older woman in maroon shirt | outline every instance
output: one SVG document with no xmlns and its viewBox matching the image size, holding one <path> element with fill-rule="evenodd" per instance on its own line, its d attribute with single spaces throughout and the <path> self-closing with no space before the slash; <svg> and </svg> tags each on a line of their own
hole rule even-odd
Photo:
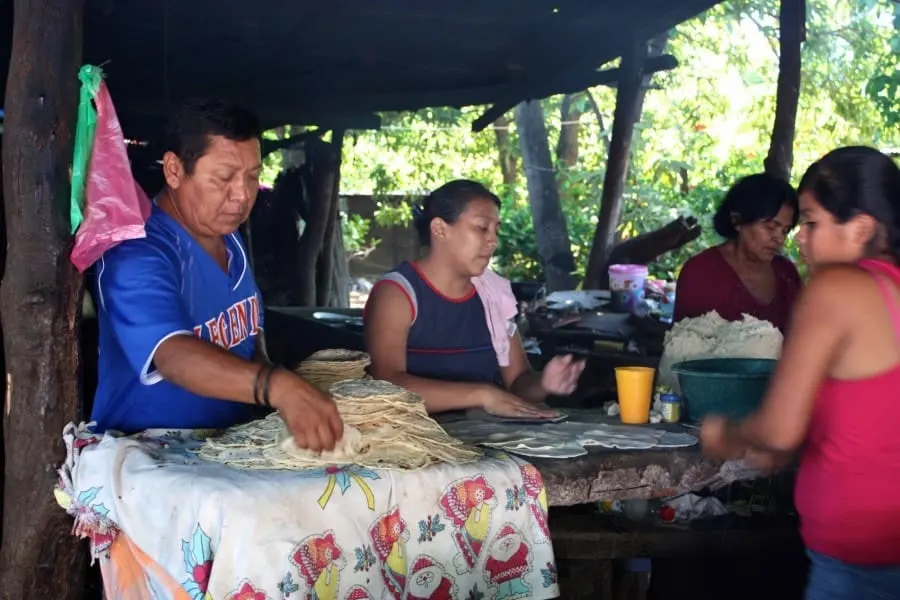
<svg viewBox="0 0 900 600">
<path fill-rule="evenodd" d="M 791 184 L 767 174 L 756 174 L 741 179 L 728 191 L 714 218 L 715 231 L 727 241 L 695 256 L 685 263 L 678 279 L 674 320 L 700 316 L 714 310 L 727 320 L 740 320 L 745 313 L 770 322 L 782 331 L 786 330 L 794 302 L 803 284 L 795 265 L 780 253 L 787 235 L 798 222 L 798 196 Z"/>
</svg>

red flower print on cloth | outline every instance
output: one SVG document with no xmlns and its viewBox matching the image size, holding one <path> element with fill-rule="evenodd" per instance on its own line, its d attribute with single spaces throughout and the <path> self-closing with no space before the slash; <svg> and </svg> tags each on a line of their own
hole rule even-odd
<svg viewBox="0 0 900 600">
<path fill-rule="evenodd" d="M 190 577 L 181 584 L 192 600 L 205 600 L 214 559 L 210 538 L 198 523 L 195 528 L 190 540 L 182 540 L 182 550 L 184 569 Z"/>
<path fill-rule="evenodd" d="M 192 577 L 200 589 L 207 591 L 212 567 L 212 560 L 207 560 L 201 564 L 195 565 L 192 570 Z"/>
<path fill-rule="evenodd" d="M 105 553 L 112 544 L 119 532 L 118 526 L 109 518 L 109 510 L 99 499 L 102 487 L 93 487 L 79 493 L 73 500 L 68 511 L 75 519 L 73 533 L 80 537 L 88 537 L 90 541 L 92 556 L 99 556 Z"/>
<path fill-rule="evenodd" d="M 259 590 L 252 585 L 249 580 L 244 580 L 236 591 L 231 592 L 230 594 L 226 596 L 226 600 L 271 600 L 264 590 Z"/>
</svg>

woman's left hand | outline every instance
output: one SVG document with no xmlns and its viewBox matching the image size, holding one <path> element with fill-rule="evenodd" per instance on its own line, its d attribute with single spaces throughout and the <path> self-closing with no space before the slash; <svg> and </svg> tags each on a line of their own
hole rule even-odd
<svg viewBox="0 0 900 600">
<path fill-rule="evenodd" d="M 570 355 L 554 357 L 544 368 L 541 379 L 541 386 L 549 394 L 560 396 L 571 395 L 577 387 L 578 380 L 585 367 L 585 360 L 576 360 Z"/>
<path fill-rule="evenodd" d="M 734 439 L 733 428 L 727 419 L 721 416 L 715 415 L 703 420 L 700 437 L 703 453 L 714 458 L 722 460 L 730 460 L 743 457 L 746 451 L 744 446 Z"/>
<path fill-rule="evenodd" d="M 788 454 L 749 450 L 744 458 L 745 464 L 751 468 L 759 470 L 765 473 L 771 473 L 781 469 L 787 465 L 790 461 L 792 455 Z"/>
</svg>

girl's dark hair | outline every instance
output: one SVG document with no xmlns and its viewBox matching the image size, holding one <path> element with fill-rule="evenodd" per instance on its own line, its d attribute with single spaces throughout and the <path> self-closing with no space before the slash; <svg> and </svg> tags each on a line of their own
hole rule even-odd
<svg viewBox="0 0 900 600">
<path fill-rule="evenodd" d="M 491 200 L 498 208 L 502 205 L 499 197 L 482 184 L 471 180 L 455 180 L 445 184 L 433 191 L 424 199 L 421 207 L 417 207 L 413 223 L 422 246 L 429 246 L 431 239 L 431 220 L 439 218 L 450 224 L 456 223 L 461 213 L 465 211 L 470 202 L 477 199 Z"/>
<path fill-rule="evenodd" d="M 892 158 L 873 148 L 861 146 L 850 146 L 833 150 L 810 166 L 802 178 L 799 187 L 800 193 L 809 192 L 824 209 L 833 215 L 837 222 L 844 223 L 859 214 L 868 214 L 885 227 L 891 254 L 900 257 L 900 170 Z"/>
<path fill-rule="evenodd" d="M 719 235 L 727 239 L 734 239 L 738 236 L 737 226 L 773 219 L 785 205 L 791 207 L 793 213 L 791 226 L 796 226 L 799 218 L 798 210 L 798 194 L 788 182 L 769 174 L 761 173 L 747 176 L 737 181 L 728 191 L 713 218 L 714 229 Z"/>
</svg>

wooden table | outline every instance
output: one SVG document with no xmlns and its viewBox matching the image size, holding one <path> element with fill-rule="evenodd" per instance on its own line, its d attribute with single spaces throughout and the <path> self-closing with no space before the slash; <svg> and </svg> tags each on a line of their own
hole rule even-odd
<svg viewBox="0 0 900 600">
<path fill-rule="evenodd" d="M 586 456 L 568 460 L 528 459 L 541 473 L 546 487 L 550 506 L 569 506 L 615 500 L 660 498 L 688 492 L 712 479 L 718 474 L 722 464 L 704 457 L 697 447 L 689 448 L 631 451 L 621 451 L 591 448 Z"/>
<path fill-rule="evenodd" d="M 718 475 L 723 463 L 708 459 L 700 452 L 699 444 L 691 447 L 638 450 L 621 450 L 588 445 L 586 455 L 577 458 L 555 459 L 523 457 L 540 471 L 546 487 L 550 506 L 571 506 L 616 500 L 660 498 L 682 494 L 704 486 Z M 564 406 L 559 409 L 568 414 L 569 422 L 621 426 L 619 417 L 608 417 L 600 408 L 585 409 Z M 443 413 L 437 420 L 453 434 L 453 424 L 468 419 L 463 412 Z M 660 423 L 641 426 L 676 433 L 690 433 L 696 435 L 696 431 L 679 424 Z M 469 435 L 476 436 L 487 435 L 495 425 L 481 422 L 478 426 L 486 429 Z M 497 431 L 508 430 L 512 425 L 497 423 Z"/>
<path fill-rule="evenodd" d="M 706 458 L 696 448 L 626 451 L 590 449 L 588 456 L 567 460 L 528 459 L 541 471 L 548 494 L 550 527 L 562 599 L 581 600 L 616 597 L 622 574 L 616 575 L 618 560 L 639 557 L 651 557 L 656 561 L 667 558 L 676 560 L 673 566 L 661 567 L 670 579 L 671 571 L 717 559 L 724 569 L 736 569 L 729 559 L 741 562 L 742 555 L 752 562 L 764 557 L 778 565 L 780 560 L 793 565 L 802 560 L 803 549 L 795 519 L 788 517 L 773 519 L 742 519 L 731 515 L 682 525 L 660 525 L 651 517 L 646 523 L 634 523 L 620 515 L 601 514 L 595 505 L 598 501 L 661 498 L 697 490 L 718 475 L 721 464 Z M 654 562 L 654 573 L 661 563 Z"/>
</svg>

